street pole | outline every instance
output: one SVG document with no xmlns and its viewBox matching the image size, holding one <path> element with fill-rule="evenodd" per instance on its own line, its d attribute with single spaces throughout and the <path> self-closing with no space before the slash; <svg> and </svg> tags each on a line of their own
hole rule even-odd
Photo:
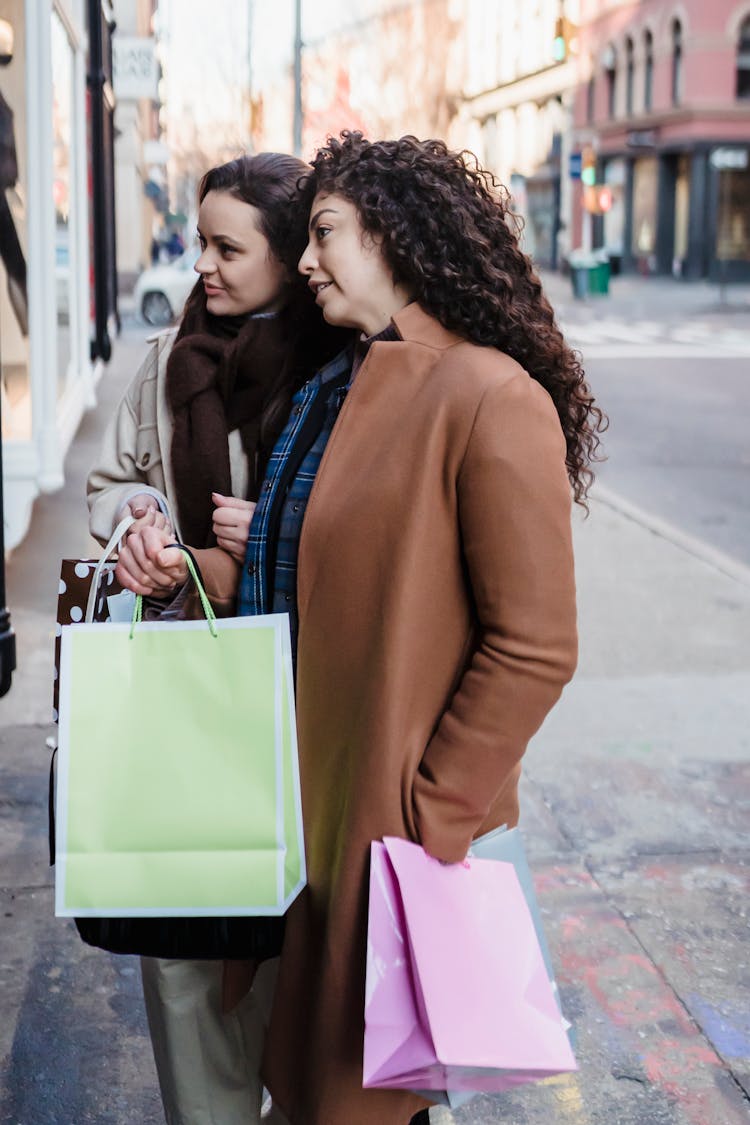
<svg viewBox="0 0 750 1125">
<path fill-rule="evenodd" d="M 9 692 L 11 686 L 12 674 L 16 667 L 16 656 L 15 635 L 11 627 L 9 610 L 6 605 L 5 574 L 4 516 L 3 472 L 2 459 L 2 395 L 0 392 L 0 698 Z"/>
<path fill-rule="evenodd" d="M 302 97 L 302 0 L 295 0 L 294 54 L 294 108 L 293 131 L 293 153 L 301 157 L 302 149 L 303 108 Z"/>
</svg>

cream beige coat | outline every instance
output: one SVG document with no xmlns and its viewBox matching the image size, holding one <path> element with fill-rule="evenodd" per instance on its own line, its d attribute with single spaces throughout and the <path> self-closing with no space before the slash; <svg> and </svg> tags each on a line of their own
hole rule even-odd
<svg viewBox="0 0 750 1125">
<path fill-rule="evenodd" d="M 389 834 L 420 841 L 431 854 L 448 861 L 462 860 L 473 836 L 518 819 L 517 789 L 523 752 L 574 671 L 576 659 L 575 594 L 565 444 L 555 409 L 547 393 L 505 354 L 465 342 L 412 304 L 394 318 L 403 342 L 374 343 L 344 403 L 319 470 L 302 529 L 298 577 L 300 624 L 297 675 L 297 714 L 309 885 L 290 910 L 266 1054 L 265 1082 L 293 1125 L 406 1125 L 423 1103 L 409 1094 L 361 1089 L 368 857 L 370 842 Z"/>
<path fill-rule="evenodd" d="M 171 518 L 177 538 L 181 540 L 179 502 L 171 469 L 170 454 L 173 428 L 171 414 L 166 396 L 166 375 L 167 363 L 176 335 L 175 328 L 150 339 L 151 347 L 140 369 L 130 384 L 106 430 L 97 462 L 89 474 L 87 488 L 91 534 L 103 544 L 109 539 L 122 516 L 124 506 L 130 498 L 144 491 L 154 495 Z M 205 577 L 207 591 L 220 615 L 233 612 L 234 594 L 239 568 L 228 555 L 219 548 L 192 550 Z M 245 496 L 247 487 L 247 460 L 236 433 L 229 436 L 230 463 L 233 495 Z M 213 588 L 211 576 L 214 572 L 220 575 L 221 589 Z"/>
</svg>

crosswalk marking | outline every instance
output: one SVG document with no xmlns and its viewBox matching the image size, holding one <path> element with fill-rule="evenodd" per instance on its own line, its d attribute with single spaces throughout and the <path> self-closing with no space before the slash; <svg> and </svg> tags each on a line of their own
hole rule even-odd
<svg viewBox="0 0 750 1125">
<path fill-rule="evenodd" d="M 715 357 L 738 358 L 750 357 L 750 332 L 741 328 L 724 328 L 705 321 L 681 322 L 669 325 L 649 320 L 628 321 L 605 317 L 594 322 L 565 324 L 564 318 L 561 325 L 569 343 L 588 359 L 605 358 L 678 358 Z"/>
</svg>

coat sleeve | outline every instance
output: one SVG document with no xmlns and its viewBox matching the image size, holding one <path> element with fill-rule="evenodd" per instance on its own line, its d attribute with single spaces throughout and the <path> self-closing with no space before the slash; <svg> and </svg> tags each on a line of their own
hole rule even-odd
<svg viewBox="0 0 750 1125">
<path fill-rule="evenodd" d="M 154 344 L 139 371 L 129 386 L 105 432 L 97 461 L 90 471 L 87 481 L 87 500 L 90 514 L 89 527 L 91 534 L 102 544 L 106 543 L 118 523 L 122 508 L 129 498 L 141 492 L 148 492 L 155 496 L 163 510 L 168 511 L 167 499 L 162 492 L 149 485 L 147 473 L 137 465 L 137 437 L 141 419 L 141 394 L 144 382 L 154 376 L 158 358 L 158 344 Z"/>
<path fill-rule="evenodd" d="M 571 494 L 565 466 L 565 442 L 554 405 L 540 384 L 521 372 L 486 391 L 478 409 L 458 477 L 458 507 L 461 536 L 477 621 L 477 641 L 466 670 L 423 755 L 413 788 L 413 812 L 419 839 L 429 853 L 447 862 L 461 861 L 494 802 L 513 777 L 527 745 L 573 674 L 577 655 L 575 587 L 571 534 Z"/>
</svg>

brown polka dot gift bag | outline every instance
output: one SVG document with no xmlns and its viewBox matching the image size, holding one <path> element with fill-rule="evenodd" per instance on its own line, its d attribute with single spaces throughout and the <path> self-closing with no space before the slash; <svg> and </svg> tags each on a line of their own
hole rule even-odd
<svg viewBox="0 0 750 1125">
<path fill-rule="evenodd" d="M 129 620 L 133 609 L 134 595 L 124 590 L 115 577 L 117 558 L 113 557 L 125 532 L 133 521 L 129 515 L 119 523 L 104 551 L 102 559 L 62 559 L 57 606 L 57 622 L 55 640 L 53 694 L 53 721 L 58 721 L 59 698 L 60 637 L 63 626 L 87 621 L 96 622 L 106 622 L 112 620 Z"/>
</svg>

